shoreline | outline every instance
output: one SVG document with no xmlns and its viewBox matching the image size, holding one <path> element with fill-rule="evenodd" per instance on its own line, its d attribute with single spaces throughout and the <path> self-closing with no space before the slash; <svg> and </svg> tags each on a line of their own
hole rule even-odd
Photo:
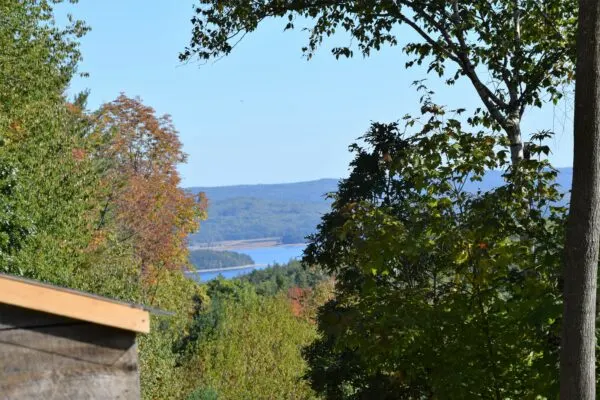
<svg viewBox="0 0 600 400">
<path fill-rule="evenodd" d="M 184 274 L 189 275 L 195 275 L 205 273 L 210 273 L 230 271 L 245 269 L 253 269 L 261 267 L 266 267 L 268 264 L 263 264 L 257 263 L 259 264 L 250 264 L 241 266 L 227 267 L 222 268 L 204 269 L 199 269 L 192 271 L 185 271 Z"/>
<path fill-rule="evenodd" d="M 254 239 L 244 240 L 226 241 L 189 246 L 189 251 L 198 250 L 204 250 L 223 251 L 245 249 L 276 247 L 289 247 L 306 246 L 306 243 L 290 243 L 282 244 L 280 241 L 273 238 L 267 238 L 263 239 Z"/>
</svg>

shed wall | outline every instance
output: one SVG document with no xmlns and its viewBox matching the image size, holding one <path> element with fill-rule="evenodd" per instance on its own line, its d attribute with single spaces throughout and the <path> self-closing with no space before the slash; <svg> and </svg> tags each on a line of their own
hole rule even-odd
<svg viewBox="0 0 600 400">
<path fill-rule="evenodd" d="M 139 400 L 140 394 L 135 333 L 128 331 L 62 317 L 0 303 L 0 399 L 71 399 L 75 400 L 96 399 L 110 399 Z"/>
</svg>

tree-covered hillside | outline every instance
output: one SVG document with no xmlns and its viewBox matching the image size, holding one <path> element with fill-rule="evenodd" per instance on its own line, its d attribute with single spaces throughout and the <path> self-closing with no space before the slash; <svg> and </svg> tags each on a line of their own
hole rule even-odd
<svg viewBox="0 0 600 400">
<path fill-rule="evenodd" d="M 284 243 L 297 243 L 304 242 L 306 236 L 314 232 L 321 216 L 328 211 L 331 203 L 324 195 L 336 189 L 337 179 L 322 179 L 317 181 L 266 185 L 249 185 L 214 187 L 194 187 L 186 190 L 195 194 L 204 192 L 209 200 L 208 220 L 203 223 L 199 232 L 189 236 L 190 245 L 231 240 L 239 240 L 278 237 Z M 464 190 L 468 192 L 486 191 L 500 186 L 503 182 L 502 173 L 498 171 L 488 171 L 481 182 L 466 182 Z M 570 188 L 572 168 L 559 169 L 557 181 L 563 191 Z"/>
<path fill-rule="evenodd" d="M 190 244 L 218 242 L 218 241 L 252 239 L 271 237 L 278 237 L 285 243 L 297 243 L 304 242 L 304 237 L 313 232 L 321 217 L 329 208 L 329 204 L 324 201 L 307 203 L 268 200 L 253 198 L 243 197 L 209 202 L 209 218 L 202 226 L 199 232 L 190 236 Z"/>
<path fill-rule="evenodd" d="M 193 264 L 195 268 L 199 270 L 231 267 L 255 264 L 254 261 L 249 255 L 230 251 L 221 251 L 201 249 L 189 251 L 189 261 Z"/>
<path fill-rule="evenodd" d="M 292 183 L 272 184 L 238 185 L 232 186 L 210 187 L 192 187 L 187 189 L 190 193 L 197 194 L 204 191 L 211 202 L 220 202 L 224 200 L 238 198 L 253 198 L 265 200 L 302 203 L 313 202 L 319 203 L 323 202 L 325 193 L 334 192 L 337 188 L 338 179 L 321 179 L 313 181 Z"/>
<path fill-rule="evenodd" d="M 194 194 L 204 192 L 208 198 L 209 208 L 209 217 L 199 232 L 190 236 L 190 244 L 207 243 L 230 240 L 238 240 L 277 237 L 284 243 L 297 243 L 304 242 L 307 235 L 313 232 L 321 217 L 329 208 L 330 201 L 325 198 L 326 194 L 336 189 L 337 179 L 322 179 L 316 181 L 280 184 L 227 186 L 219 187 L 193 187 L 186 190 Z"/>
</svg>

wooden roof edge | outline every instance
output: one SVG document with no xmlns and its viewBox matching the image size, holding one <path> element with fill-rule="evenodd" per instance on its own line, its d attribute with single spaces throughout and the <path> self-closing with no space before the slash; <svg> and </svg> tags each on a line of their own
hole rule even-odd
<svg viewBox="0 0 600 400">
<path fill-rule="evenodd" d="M 124 302 L 76 290 L 48 284 L 25 278 L 0 273 L 0 302 L 47 313 L 98 324 L 141 333 L 148 333 L 150 329 L 150 317 L 149 313 L 166 315 L 170 313 L 141 305 Z"/>
</svg>

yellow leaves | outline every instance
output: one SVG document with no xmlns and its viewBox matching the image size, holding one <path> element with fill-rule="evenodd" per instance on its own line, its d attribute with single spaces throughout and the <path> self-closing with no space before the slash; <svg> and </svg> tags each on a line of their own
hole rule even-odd
<svg viewBox="0 0 600 400">
<path fill-rule="evenodd" d="M 469 254 L 467 250 L 462 250 L 457 256 L 455 260 L 455 261 L 458 265 L 463 264 L 468 260 L 469 256 Z"/>
</svg>

